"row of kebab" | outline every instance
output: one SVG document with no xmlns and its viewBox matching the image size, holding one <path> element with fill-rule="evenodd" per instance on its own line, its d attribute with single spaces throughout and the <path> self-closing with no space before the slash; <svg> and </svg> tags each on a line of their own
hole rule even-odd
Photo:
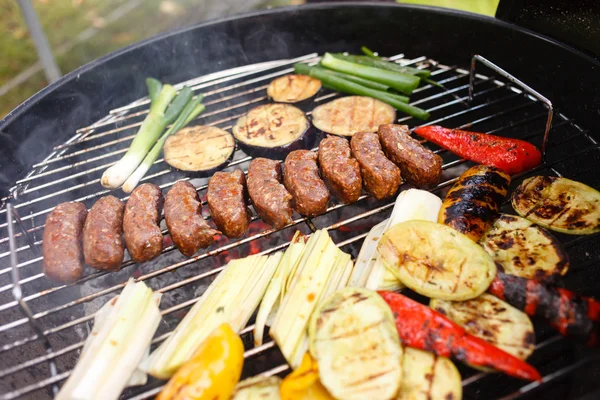
<svg viewBox="0 0 600 400">
<path fill-rule="evenodd" d="M 450 357 L 469 365 L 532 381 L 541 379 L 539 372 L 525 361 L 536 345 L 530 316 L 541 319 L 561 333 L 595 347 L 600 341 L 600 302 L 552 285 L 552 280 L 567 273 L 570 261 L 559 241 L 548 230 L 585 236 L 600 232 L 600 192 L 584 184 L 561 177 L 532 176 L 519 185 L 510 197 L 517 216 L 498 213 L 509 192 L 511 177 L 541 165 L 541 151 L 526 141 L 433 126 L 420 126 L 413 131 L 422 138 L 477 164 L 459 176 L 443 201 L 426 190 L 411 189 L 400 191 L 389 219 L 371 229 L 355 261 L 335 245 L 325 229 L 305 237 L 298 231 L 286 250 L 266 256 L 253 255 L 227 264 L 167 339 L 147 357 L 148 349 L 161 318 L 159 308 L 160 296 L 141 282 L 129 281 L 122 294 L 102 307 L 77 365 L 57 398 L 117 398 L 126 386 L 145 383 L 139 372 L 168 381 L 158 396 L 160 400 L 254 398 L 298 400 L 311 399 L 461 399 L 461 378 Z M 348 205 L 360 200 L 363 190 L 378 200 L 394 198 L 404 182 L 421 189 L 435 188 L 442 176 L 442 158 L 413 137 L 408 127 L 394 124 L 395 110 L 380 100 L 362 96 L 342 97 L 312 110 L 312 125 L 326 135 L 312 151 L 306 136 L 310 124 L 302 111 L 286 103 L 302 101 L 318 92 L 319 84 L 345 78 L 319 67 L 309 73 L 278 78 L 269 87 L 269 97 L 280 102 L 252 108 L 232 129 L 243 150 L 264 156 L 252 159 L 246 171 L 215 172 L 209 180 L 206 198 L 214 229 L 202 215 L 202 203 L 195 187 L 187 181 L 177 181 L 164 198 L 159 187 L 146 183 L 134 188 L 126 204 L 111 195 L 98 200 L 89 211 L 80 203 L 62 203 L 48 216 L 43 241 L 45 275 L 63 282 L 77 281 L 85 264 L 103 270 L 119 270 L 126 250 L 136 263 L 150 260 L 162 253 L 161 210 L 174 245 L 187 257 L 212 244 L 216 234 L 237 238 L 245 235 L 252 218 L 250 203 L 258 216 L 276 230 L 292 225 L 293 211 L 311 218 L 327 212 L 331 197 Z M 243 380 L 244 346 L 239 335 L 255 313 L 254 346 L 262 346 L 266 328 L 293 371 L 283 379 L 269 374 Z M 204 164 L 191 161 L 183 146 L 177 152 L 180 165 Z M 410 299 L 408 289 L 431 300 L 429 307 Z M 283 163 L 265 156 L 285 156 Z M 212 136 L 222 138 L 222 132 L 210 131 Z M 380 99 L 399 101 L 384 94 Z"/>
</svg>

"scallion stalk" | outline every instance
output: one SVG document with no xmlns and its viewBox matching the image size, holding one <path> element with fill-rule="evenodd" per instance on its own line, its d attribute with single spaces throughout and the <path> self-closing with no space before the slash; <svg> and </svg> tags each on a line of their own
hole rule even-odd
<svg viewBox="0 0 600 400">
<path fill-rule="evenodd" d="M 361 46 L 361 51 L 367 56 L 376 59 L 380 59 L 374 52 L 367 47 L 365 46 Z"/>
<path fill-rule="evenodd" d="M 200 104 L 202 97 L 201 95 L 189 102 L 181 112 L 171 127 L 163 134 L 146 155 L 143 160 L 131 175 L 127 178 L 122 187 L 123 192 L 130 193 L 136 187 L 141 179 L 142 179 L 158 158 L 166 140 L 170 135 L 178 131 L 184 127 L 199 114 L 205 109 L 205 105 Z"/>
<path fill-rule="evenodd" d="M 331 55 L 338 59 L 363 65 L 412 75 L 415 75 L 424 78 L 429 77 L 431 73 L 429 70 L 400 65 L 394 62 L 387 61 L 379 57 L 375 57 L 358 55 L 348 55 L 340 53 L 334 53 Z"/>
<path fill-rule="evenodd" d="M 361 85 L 372 89 L 377 90 L 384 92 L 388 92 L 391 88 L 387 85 L 365 79 L 355 76 L 339 72 L 319 66 L 315 66 L 311 68 L 320 69 L 330 74 L 347 80 Z M 410 100 L 407 96 L 401 95 L 397 95 L 399 100 L 406 103 Z"/>
<path fill-rule="evenodd" d="M 325 69 L 312 67 L 306 64 L 295 64 L 294 67 L 296 73 L 310 76 L 320 80 L 325 87 L 339 92 L 370 97 L 380 100 L 392 106 L 398 110 L 416 118 L 424 120 L 429 119 L 429 113 L 422 109 L 405 103 L 396 95 L 372 89 L 358 84 L 331 74 Z"/>
<path fill-rule="evenodd" d="M 161 82 L 156 79 L 152 78 L 147 78 L 146 81 L 147 88 L 149 93 L 149 98 L 152 104 L 157 99 L 161 91 L 162 87 L 163 86 Z"/>
</svg>

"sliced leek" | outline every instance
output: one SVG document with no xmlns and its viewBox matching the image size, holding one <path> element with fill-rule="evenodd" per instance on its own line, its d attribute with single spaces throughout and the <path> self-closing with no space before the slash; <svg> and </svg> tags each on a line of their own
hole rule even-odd
<svg viewBox="0 0 600 400">
<path fill-rule="evenodd" d="M 170 337 L 151 355 L 148 367 L 148 373 L 160 379 L 169 378 L 182 364 L 188 360 L 196 349 L 211 332 L 223 323 L 228 322 L 234 331 L 239 332 L 247 323 L 262 298 L 271 279 L 281 259 L 281 253 L 269 257 L 255 255 L 230 262 L 213 282 L 177 327 Z"/>
<path fill-rule="evenodd" d="M 77 365 L 56 397 L 57 400 L 117 399 L 122 391 L 133 379 L 136 384 L 143 384 L 147 381 L 145 375 L 140 376 L 136 370 L 141 360 L 147 353 L 153 336 L 161 320 L 159 305 L 161 295 L 153 292 L 142 282 L 135 283 L 131 278 L 116 300 L 112 299 L 99 312 L 92 332 L 86 342 Z"/>
</svg>

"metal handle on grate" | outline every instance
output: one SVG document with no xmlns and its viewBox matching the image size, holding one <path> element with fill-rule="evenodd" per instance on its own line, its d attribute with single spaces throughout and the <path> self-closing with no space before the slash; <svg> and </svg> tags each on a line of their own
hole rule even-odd
<svg viewBox="0 0 600 400">
<path fill-rule="evenodd" d="M 18 303 L 23 314 L 28 318 L 29 322 L 37 336 L 43 340 L 46 353 L 50 354 L 54 352 L 53 348 L 46 336 L 42 327 L 34 317 L 32 312 L 25 300 L 23 300 L 23 294 L 20 283 L 20 276 L 18 268 L 17 255 L 17 248 L 14 233 L 14 221 L 16 221 L 20 231 L 27 241 L 31 250 L 37 255 L 41 255 L 39 249 L 34 240 L 26 229 L 17 212 L 11 203 L 7 202 L 6 206 L 7 222 L 7 229 L 9 245 L 11 270 L 11 275 L 13 283 L 12 293 L 14 298 Z M 49 359 L 49 365 L 51 376 L 57 376 L 57 368 L 54 359 Z M 58 387 L 55 383 L 52 387 L 55 396 L 58 392 Z"/>
<path fill-rule="evenodd" d="M 519 79 L 495 64 L 480 55 L 474 55 L 471 62 L 469 86 L 469 103 L 473 100 L 474 91 L 475 71 L 476 62 L 479 62 L 483 64 L 511 82 L 511 83 L 515 84 L 544 104 L 548 109 L 548 114 L 542 146 L 542 154 L 545 159 L 546 154 L 547 142 L 552 123 L 554 111 L 551 101 Z"/>
</svg>

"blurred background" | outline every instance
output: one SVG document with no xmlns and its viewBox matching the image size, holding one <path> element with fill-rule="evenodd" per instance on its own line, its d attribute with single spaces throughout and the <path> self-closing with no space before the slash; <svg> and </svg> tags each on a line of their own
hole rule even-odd
<svg viewBox="0 0 600 400">
<path fill-rule="evenodd" d="M 93 60 L 123 47 L 163 32 L 208 20 L 249 11 L 279 6 L 300 5 L 312 0 L 29 0 L 25 1 L 9 0 L 0 0 L 0 119 L 22 102 L 47 85 L 52 78 L 47 77 L 35 46 L 29 26 L 26 22 L 22 7 L 31 5 L 45 35 L 59 73 L 63 75 Z M 495 13 L 498 0 L 403 0 L 398 2 L 452 7 L 490 15 Z"/>
</svg>

